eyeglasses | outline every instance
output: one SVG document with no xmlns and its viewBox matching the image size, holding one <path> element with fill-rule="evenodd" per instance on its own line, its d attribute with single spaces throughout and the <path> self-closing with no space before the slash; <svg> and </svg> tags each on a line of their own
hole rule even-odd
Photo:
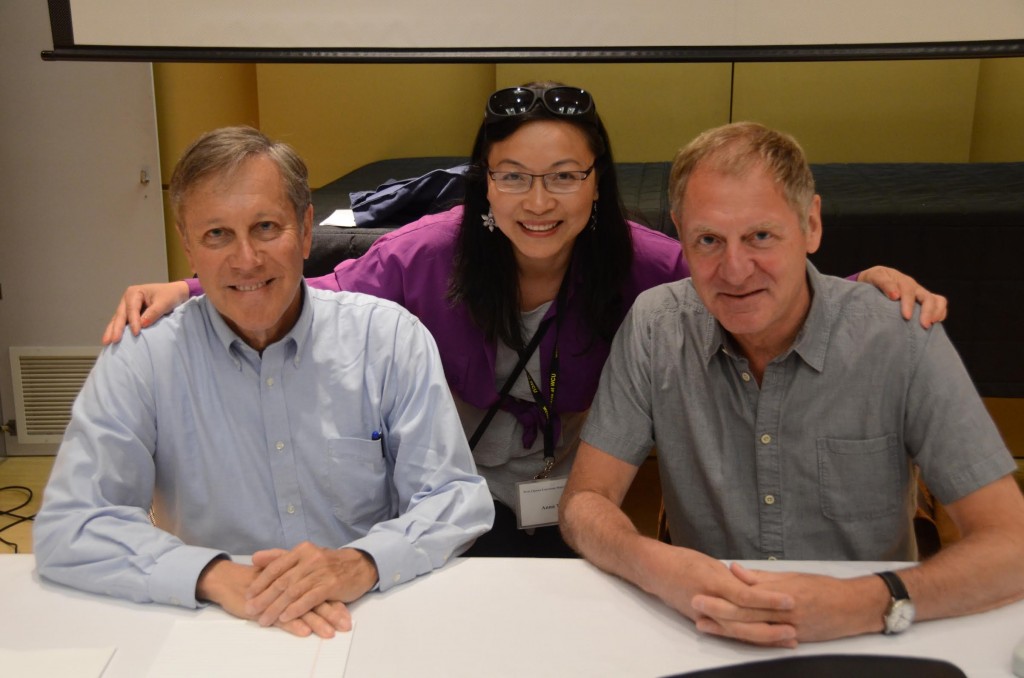
<svg viewBox="0 0 1024 678">
<path fill-rule="evenodd" d="M 546 88 L 524 87 L 507 88 L 496 91 L 489 97 L 486 110 L 486 121 L 490 122 L 526 114 L 540 103 L 553 114 L 566 117 L 585 117 L 592 118 L 594 114 L 594 104 L 592 96 L 586 90 L 564 86 L 555 86 Z"/>
<path fill-rule="evenodd" d="M 516 171 L 487 171 L 499 191 L 507 193 L 526 193 L 531 189 L 535 178 L 541 178 L 545 189 L 550 193 L 561 194 L 573 193 L 579 191 L 582 184 L 595 169 L 595 164 L 585 170 L 567 170 L 542 174 L 533 174 Z"/>
</svg>

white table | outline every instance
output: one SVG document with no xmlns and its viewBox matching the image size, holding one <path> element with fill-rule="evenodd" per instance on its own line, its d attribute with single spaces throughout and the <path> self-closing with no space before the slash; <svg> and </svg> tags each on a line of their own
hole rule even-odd
<svg viewBox="0 0 1024 678">
<path fill-rule="evenodd" d="M 698 634 L 691 623 L 655 599 L 579 560 L 481 559 L 454 560 L 448 567 L 383 594 L 373 593 L 351 606 L 357 624 L 345 677 L 384 676 L 663 676 L 685 671 L 796 654 L 868 653 L 941 658 L 956 664 L 971 678 L 1010 676 L 1011 652 L 1024 635 L 1024 602 L 966 618 L 920 623 L 898 637 L 874 635 L 800 646 L 796 651 L 763 649 Z M 143 605 L 82 593 L 43 581 L 35 573 L 32 555 L 0 555 L 0 646 L 26 649 L 116 646 L 117 651 L 103 678 L 137 678 L 145 675 L 175 620 L 200 616 L 228 617 L 218 607 L 195 611 L 156 605 Z M 865 563 L 757 562 L 749 565 L 766 569 L 797 569 L 846 577 L 883 569 L 894 564 Z M 252 625 L 255 643 L 261 634 L 281 632 Z"/>
</svg>

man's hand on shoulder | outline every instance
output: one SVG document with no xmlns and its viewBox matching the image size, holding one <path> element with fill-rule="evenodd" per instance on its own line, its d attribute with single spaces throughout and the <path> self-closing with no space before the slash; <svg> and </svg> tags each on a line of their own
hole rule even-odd
<svg viewBox="0 0 1024 678">
<path fill-rule="evenodd" d="M 253 554 L 253 563 L 259 570 L 259 574 L 246 588 L 246 612 L 265 626 L 273 624 L 286 624 L 300 619 L 311 610 L 318 610 L 320 605 L 327 603 L 343 604 L 357 600 L 377 583 L 378 575 L 376 565 L 368 554 L 352 548 L 332 549 L 305 542 L 290 550 L 272 549 Z M 340 631 L 351 628 L 351 620 L 346 608 L 344 619 L 330 619 Z"/>
<path fill-rule="evenodd" d="M 259 569 L 253 566 L 243 565 L 224 558 L 217 558 L 209 563 L 200 575 L 196 587 L 196 598 L 217 604 L 232 615 L 245 619 L 255 620 L 255 616 L 246 612 L 247 601 L 246 592 L 259 574 Z M 276 622 L 276 626 L 296 636 L 305 637 L 313 633 L 324 638 L 333 637 L 335 630 L 346 631 L 351 628 L 351 621 L 346 607 L 342 603 L 328 602 L 315 607 L 299 617 L 286 622 Z"/>
</svg>

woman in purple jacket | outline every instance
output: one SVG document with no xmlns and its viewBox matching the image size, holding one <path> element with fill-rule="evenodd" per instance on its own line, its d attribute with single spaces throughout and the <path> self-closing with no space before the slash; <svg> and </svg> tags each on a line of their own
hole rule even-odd
<svg viewBox="0 0 1024 678">
<path fill-rule="evenodd" d="M 490 97 L 473 148 L 464 204 L 443 213 L 427 216 L 378 239 L 363 257 L 341 262 L 331 274 L 307 281 L 313 287 L 366 293 L 398 302 L 417 315 L 436 339 L 448 382 L 481 475 L 486 477 L 496 504 L 495 527 L 465 555 L 524 556 L 573 556 L 554 526 L 558 498 L 578 443 L 578 435 L 592 399 L 615 331 L 637 295 L 645 289 L 689 275 L 677 241 L 625 219 L 609 139 L 589 92 L 549 82 L 495 91 Z M 103 340 L 118 341 L 127 320 L 134 334 L 187 298 L 181 282 L 128 288 Z M 944 299 L 928 295 L 910 279 L 878 267 L 860 275 L 892 296 L 927 298 L 930 316 L 944 316 Z M 189 294 L 202 292 L 196 280 L 188 282 Z"/>
</svg>

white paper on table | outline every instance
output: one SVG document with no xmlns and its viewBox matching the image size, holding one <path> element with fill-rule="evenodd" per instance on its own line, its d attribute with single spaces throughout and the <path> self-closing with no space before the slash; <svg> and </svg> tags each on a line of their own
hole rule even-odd
<svg viewBox="0 0 1024 678">
<path fill-rule="evenodd" d="M 100 678 L 116 650 L 113 646 L 101 648 L 69 648 L 34 650 L 20 650 L 0 648 L 0 665 L 4 675 L 17 676 L 59 676 L 69 678 Z"/>
<path fill-rule="evenodd" d="M 338 678 L 344 675 L 353 632 L 337 633 L 333 639 L 322 639 L 314 635 L 302 639 L 277 628 L 264 628 L 254 623 L 241 620 L 177 620 L 165 641 L 149 673 L 150 678 L 210 677 L 225 678 L 250 678 L 254 676 Z"/>
<path fill-rule="evenodd" d="M 353 210 L 349 209 L 338 209 L 320 223 L 320 225 L 330 225 L 344 227 L 356 227 L 356 223 Z"/>
</svg>

